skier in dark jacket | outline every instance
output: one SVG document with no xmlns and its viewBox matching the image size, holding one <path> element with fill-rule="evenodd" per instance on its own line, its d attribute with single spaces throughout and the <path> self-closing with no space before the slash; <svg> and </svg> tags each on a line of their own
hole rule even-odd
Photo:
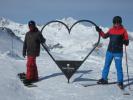
<svg viewBox="0 0 133 100">
<path fill-rule="evenodd" d="M 26 84 L 33 82 L 38 81 L 38 72 L 36 62 L 36 57 L 38 57 L 40 53 L 40 45 L 41 43 L 45 43 L 46 40 L 45 39 L 42 35 L 41 33 L 36 26 L 36 23 L 33 21 L 29 21 L 28 25 L 29 27 L 29 32 L 27 32 L 25 38 L 23 46 L 23 56 L 25 57 L 27 54 L 27 66 L 26 79 L 24 81 L 25 85 Z"/>
<path fill-rule="evenodd" d="M 106 39 L 107 38 L 109 37 L 110 39 L 108 47 L 106 54 L 105 64 L 102 72 L 102 78 L 96 83 L 101 84 L 108 84 L 108 77 L 107 79 L 109 71 L 112 60 L 114 59 L 117 72 L 117 77 L 118 85 L 121 89 L 125 88 L 123 86 L 123 72 L 122 65 L 123 49 L 123 44 L 127 46 L 128 46 L 129 42 L 128 38 L 128 34 L 125 28 L 123 27 L 122 22 L 122 18 L 119 16 L 115 16 L 113 19 L 113 27 L 109 29 L 109 30 L 106 34 L 98 27 L 96 27 L 96 29 L 102 37 Z"/>
</svg>

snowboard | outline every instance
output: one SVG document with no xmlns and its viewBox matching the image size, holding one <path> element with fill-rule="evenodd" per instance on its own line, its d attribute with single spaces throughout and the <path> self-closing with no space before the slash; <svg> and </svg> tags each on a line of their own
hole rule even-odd
<svg viewBox="0 0 133 100">
<path fill-rule="evenodd" d="M 23 71 L 23 73 L 18 73 L 17 75 L 18 77 L 24 85 L 24 86 L 29 87 L 36 87 L 38 86 L 32 83 L 25 84 L 23 81 L 26 79 L 26 75 Z"/>
</svg>

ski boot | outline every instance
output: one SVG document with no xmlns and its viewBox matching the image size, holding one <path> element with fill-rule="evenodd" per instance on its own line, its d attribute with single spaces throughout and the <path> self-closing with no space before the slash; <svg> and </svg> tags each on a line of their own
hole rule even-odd
<svg viewBox="0 0 133 100">
<path fill-rule="evenodd" d="M 18 76 L 21 80 L 22 80 L 26 79 L 26 75 L 23 71 L 23 73 L 19 73 Z"/>
<path fill-rule="evenodd" d="M 108 80 L 104 80 L 103 78 L 101 79 L 99 79 L 97 83 L 98 84 L 108 84 Z"/>
<path fill-rule="evenodd" d="M 23 82 L 25 86 L 31 85 L 32 83 L 32 81 L 27 79 L 24 79 Z"/>
<path fill-rule="evenodd" d="M 117 84 L 119 88 L 123 90 L 124 88 L 123 82 L 120 82 Z"/>
</svg>

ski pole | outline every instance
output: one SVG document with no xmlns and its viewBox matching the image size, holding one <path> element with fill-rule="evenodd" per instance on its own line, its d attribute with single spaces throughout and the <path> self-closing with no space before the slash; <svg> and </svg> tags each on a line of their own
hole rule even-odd
<svg viewBox="0 0 133 100">
<path fill-rule="evenodd" d="M 127 71 L 128 82 L 129 88 L 130 89 L 129 77 L 128 66 L 128 61 L 127 54 L 126 45 L 125 48 L 125 58 Z"/>
</svg>

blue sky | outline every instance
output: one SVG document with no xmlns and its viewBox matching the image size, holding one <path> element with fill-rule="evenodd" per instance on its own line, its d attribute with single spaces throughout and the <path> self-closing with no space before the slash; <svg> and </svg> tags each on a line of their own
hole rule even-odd
<svg viewBox="0 0 133 100">
<path fill-rule="evenodd" d="M 88 19 L 93 21 L 99 25 L 101 25 L 105 27 L 109 27 L 112 26 L 112 18 L 117 15 L 118 15 L 122 16 L 124 25 L 129 31 L 133 31 L 133 7 L 133 0 L 0 0 L 0 17 L 4 17 L 20 23 L 27 23 L 30 19 L 34 20 L 38 23 L 40 24 L 44 24 L 50 20 L 59 19 L 70 17 L 72 17 L 77 20 L 82 19 Z"/>
</svg>

